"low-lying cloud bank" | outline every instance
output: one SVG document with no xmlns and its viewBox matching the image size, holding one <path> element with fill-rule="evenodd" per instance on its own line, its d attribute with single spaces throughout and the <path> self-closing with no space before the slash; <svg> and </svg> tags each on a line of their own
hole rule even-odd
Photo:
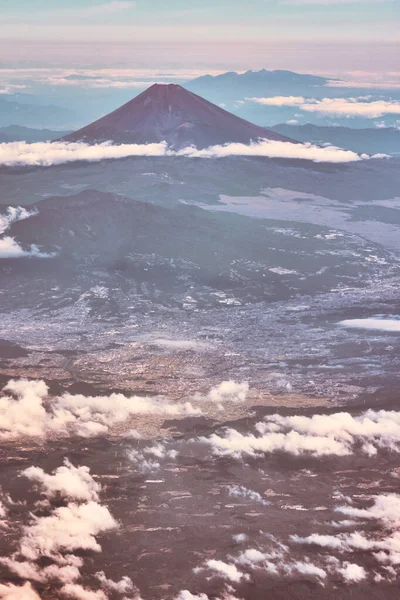
<svg viewBox="0 0 400 600">
<path fill-rule="evenodd" d="M 27 437 L 35 438 L 64 437 L 75 435 L 88 438 L 106 434 L 112 426 L 129 421 L 133 416 L 148 415 L 172 417 L 201 415 L 202 411 L 188 402 L 182 404 L 169 402 L 163 398 L 147 398 L 136 396 L 128 397 L 122 394 L 112 394 L 108 396 L 89 397 L 81 395 L 72 395 L 68 393 L 51 398 L 47 386 L 44 381 L 11 380 L 3 390 L 3 394 L 0 398 L 0 440 L 12 440 Z"/>
<path fill-rule="evenodd" d="M 400 411 L 378 411 L 369 410 L 357 417 L 345 412 L 328 415 L 315 415 L 311 417 L 271 415 L 255 425 L 256 433 L 244 434 L 232 428 L 227 428 L 222 435 L 216 433 L 201 440 L 211 446 L 213 453 L 218 456 L 230 456 L 237 458 L 248 456 L 256 457 L 275 452 L 283 452 L 294 456 L 307 455 L 316 457 L 327 456 L 348 456 L 358 451 L 369 456 L 373 456 L 383 449 L 398 453 L 400 452 Z"/>
<path fill-rule="evenodd" d="M 37 245 L 33 244 L 27 250 L 22 248 L 18 242 L 12 237 L 8 236 L 0 237 L 0 258 L 11 258 L 30 257 L 49 258 L 55 255 L 52 254 L 41 252 Z M 9 206 L 5 215 L 0 215 L 0 235 L 4 234 L 11 226 L 15 222 L 27 219 L 37 214 L 37 210 L 29 211 L 22 207 L 13 207 Z"/>
<path fill-rule="evenodd" d="M 113 145 L 110 141 L 91 145 L 83 142 L 42 142 L 34 143 L 18 142 L 4 143 L 0 144 L 0 165 L 11 166 L 49 166 L 78 161 L 98 162 L 107 159 L 114 159 L 138 156 L 159 157 L 168 157 L 175 156 L 191 158 L 221 158 L 231 156 L 252 156 L 309 160 L 315 162 L 341 163 L 354 162 L 371 158 L 368 154 L 361 154 L 331 146 L 320 147 L 310 143 L 298 144 L 264 139 L 249 144 L 235 143 L 214 146 L 201 150 L 194 147 L 189 147 L 176 151 L 168 147 L 166 142 L 147 144 L 127 144 Z M 373 158 L 381 158 L 386 155 L 374 155 Z"/>
<path fill-rule="evenodd" d="M 378 331 L 389 332 L 400 332 L 400 319 L 368 318 L 363 319 L 354 319 L 344 320 L 338 323 L 343 327 L 348 328 L 362 329 Z"/>
<path fill-rule="evenodd" d="M 364 98 L 326 98 L 320 99 L 291 96 L 277 96 L 273 97 L 257 97 L 247 98 L 249 101 L 268 106 L 275 106 L 279 107 L 286 106 L 296 107 L 303 111 L 311 113 L 318 113 L 350 117 L 355 116 L 369 118 L 376 118 L 388 114 L 400 114 L 400 102 L 389 100 L 380 100 L 368 101 Z"/>
</svg>

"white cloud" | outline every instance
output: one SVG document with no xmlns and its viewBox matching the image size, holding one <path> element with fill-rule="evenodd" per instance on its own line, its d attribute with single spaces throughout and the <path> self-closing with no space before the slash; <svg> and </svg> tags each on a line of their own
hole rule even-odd
<svg viewBox="0 0 400 600">
<path fill-rule="evenodd" d="M 207 397 L 207 399 L 213 402 L 222 404 L 226 402 L 241 403 L 245 402 L 249 390 L 249 386 L 248 382 L 237 383 L 232 380 L 224 381 L 211 389 Z"/>
<path fill-rule="evenodd" d="M 263 422 L 257 423 L 255 427 L 257 434 L 243 434 L 232 428 L 227 428 L 222 435 L 214 433 L 208 438 L 202 438 L 202 441 L 210 445 L 214 453 L 221 456 L 232 456 L 238 458 L 244 455 L 255 456 L 279 451 L 295 455 L 309 454 L 315 456 L 323 456 L 327 455 L 346 456 L 356 451 L 357 443 L 361 442 L 361 452 L 370 455 L 375 453 L 380 449 L 388 449 L 394 452 L 400 452 L 400 412 L 392 411 L 377 411 L 369 410 L 356 417 L 344 412 L 327 415 L 313 415 L 312 417 L 271 415 L 266 417 Z"/>
<path fill-rule="evenodd" d="M 177 450 L 167 450 L 163 444 L 158 443 L 153 446 L 141 449 L 141 451 L 132 449 L 128 452 L 128 457 L 136 464 L 140 471 L 144 473 L 158 471 L 161 467 L 161 463 L 157 461 L 168 459 L 173 460 L 177 457 Z"/>
<path fill-rule="evenodd" d="M 289 571 L 294 570 L 302 574 L 307 575 L 315 576 L 321 579 L 326 579 L 327 575 L 326 571 L 315 565 L 309 562 L 303 562 L 299 561 L 294 563 L 289 567 Z"/>
<path fill-rule="evenodd" d="M 181 403 L 171 403 L 163 398 L 144 398 L 136 396 L 128 397 L 121 394 L 112 394 L 108 396 L 88 397 L 81 395 L 72 395 L 68 393 L 53 398 L 46 411 L 45 404 L 49 399 L 47 385 L 42 381 L 11 380 L 4 389 L 4 394 L 0 399 L 0 439 L 17 439 L 23 437 L 47 437 L 53 435 L 67 436 L 74 434 L 83 437 L 92 437 L 107 433 L 110 427 L 118 423 L 127 422 L 133 415 L 198 416 L 202 414 L 201 410 L 192 406 L 189 402 Z"/>
<path fill-rule="evenodd" d="M 338 571 L 343 577 L 347 582 L 353 582 L 358 583 L 366 578 L 367 574 L 364 568 L 360 565 L 348 562 L 345 562 L 343 567 L 338 569 Z"/>
<path fill-rule="evenodd" d="M 59 495 L 64 498 L 71 500 L 83 501 L 98 501 L 101 487 L 91 476 L 89 468 L 85 466 L 77 467 L 73 465 L 66 459 L 63 466 L 58 468 L 50 475 L 44 472 L 41 468 L 33 466 L 23 471 L 21 475 L 36 483 L 44 495 L 50 499 Z"/>
<path fill-rule="evenodd" d="M 220 560 L 211 559 L 206 562 L 207 567 L 217 572 L 225 578 L 232 582 L 237 583 L 243 579 L 247 579 L 248 577 L 238 570 L 234 564 L 229 564 L 224 562 Z"/>
<path fill-rule="evenodd" d="M 359 98 L 325 98 L 321 99 L 287 96 L 247 98 L 247 100 L 264 105 L 271 106 L 296 106 L 302 111 L 349 117 L 358 116 L 356 117 L 375 118 L 388 114 L 400 114 L 400 103 L 397 101 L 376 100 L 372 101 L 363 101 Z"/>
<path fill-rule="evenodd" d="M 340 325 L 347 328 L 351 328 L 373 330 L 383 331 L 388 332 L 400 332 L 400 320 L 396 319 L 372 318 L 366 318 L 362 319 L 352 319 L 340 321 L 339 324 Z"/>
<path fill-rule="evenodd" d="M 102 585 L 102 586 L 112 592 L 116 592 L 121 594 L 125 594 L 131 592 L 135 589 L 132 580 L 126 576 L 122 577 L 120 581 L 116 582 L 106 577 L 105 573 L 102 571 L 96 573 L 95 576 Z"/>
<path fill-rule="evenodd" d="M 94 591 L 88 589 L 78 584 L 67 584 L 61 588 L 60 593 L 70 598 L 77 600 L 108 600 L 106 595 L 102 590 Z"/>
<path fill-rule="evenodd" d="M 182 590 L 178 595 L 175 600 L 208 600 L 208 596 L 205 594 L 201 594 L 195 595 L 190 592 L 190 591 L 186 590 Z"/>
<path fill-rule="evenodd" d="M 40 502 L 35 504 L 28 523 L 22 527 L 22 536 L 19 542 L 17 551 L 10 556 L 0 558 L 0 563 L 20 578 L 43 583 L 49 582 L 55 585 L 61 585 L 60 594 L 81 600 L 108 600 L 103 590 L 92 591 L 82 587 L 77 582 L 81 576 L 80 569 L 83 565 L 83 558 L 72 554 L 76 551 L 101 552 L 101 547 L 97 540 L 96 536 L 118 528 L 119 526 L 107 507 L 99 504 L 100 485 L 94 481 L 87 467 L 76 468 L 66 459 L 64 466 L 58 468 L 50 476 L 41 469 L 34 467 L 24 470 L 22 474 L 39 485 L 41 491 L 50 500 L 59 495 L 67 504 L 53 508 L 49 502 L 47 508 L 51 510 L 44 517 L 40 510 L 44 503 Z M 117 582 L 107 578 L 103 572 L 98 572 L 96 576 L 102 588 L 117 593 L 124 594 L 134 589 L 132 582 L 128 576 Z M 43 562 L 43 558 L 47 559 L 47 567 Z M 37 598 L 33 595 L 28 597 Z"/>
<path fill-rule="evenodd" d="M 264 499 L 259 493 L 253 490 L 249 489 L 244 486 L 233 485 L 228 487 L 229 495 L 233 497 L 240 497 L 260 503 L 264 505 L 268 505 L 270 503 Z"/>
<path fill-rule="evenodd" d="M 29 250 L 24 250 L 15 239 L 9 236 L 0 237 L 0 258 L 8 258 L 31 257 L 49 258 L 55 255 L 41 252 L 37 246 L 33 244 L 30 246 Z M 11 226 L 15 222 L 27 219 L 37 214 L 37 211 L 29 211 L 22 207 L 13 207 L 9 206 L 5 215 L 0 215 L 0 235 L 4 234 Z"/>
<path fill-rule="evenodd" d="M 6 236 L 0 239 L 0 258 L 17 258 L 26 257 L 47 258 L 51 258 L 56 255 L 53 253 L 47 253 L 41 252 L 37 245 L 34 244 L 30 245 L 29 250 L 24 250 L 17 241 L 13 238 L 9 236 Z"/>
<path fill-rule="evenodd" d="M 281 107 L 282 106 L 299 106 L 303 105 L 306 101 L 304 97 L 298 96 L 276 96 L 274 97 L 250 97 L 245 100 L 264 105 Z"/>
<path fill-rule="evenodd" d="M 37 210 L 29 211 L 24 208 L 20 206 L 15 207 L 9 206 L 5 215 L 0 215 L 0 235 L 2 234 L 15 222 L 27 219 L 37 214 Z"/>
<path fill-rule="evenodd" d="M 198 150 L 195 148 L 186 148 L 175 153 L 175 155 L 196 158 L 219 158 L 231 156 L 262 156 L 272 158 L 301 159 L 316 162 L 341 163 L 358 161 L 370 158 L 368 155 L 364 154 L 359 155 L 354 152 L 341 149 L 333 146 L 320 147 L 310 143 L 296 144 L 286 142 L 267 140 L 261 140 L 248 145 L 239 143 L 232 143 L 216 146 L 212 146 L 203 150 Z M 375 155 L 375 157 L 383 158 L 383 155 Z"/>
<path fill-rule="evenodd" d="M 372 506 L 366 509 L 359 509 L 352 506 L 340 506 L 336 508 L 337 511 L 354 518 L 369 519 L 374 519 L 379 520 L 389 526 L 391 525 L 400 528 L 400 496 L 393 494 L 388 494 L 386 495 L 380 495 L 375 497 Z"/>
<path fill-rule="evenodd" d="M 40 600 L 39 596 L 32 587 L 30 583 L 26 582 L 23 586 L 18 586 L 11 584 L 0 584 L 0 598 L 3 598 L 5 600 Z"/>
<path fill-rule="evenodd" d="M 54 509 L 51 515 L 43 517 L 34 517 L 32 522 L 25 530 L 24 535 L 20 543 L 20 552 L 22 556 L 31 561 L 35 561 L 42 557 L 56 557 L 59 552 L 71 552 L 81 549 L 100 553 L 101 547 L 94 536 L 117 528 L 118 524 L 112 516 L 107 507 L 92 501 L 84 504 L 71 503 Z"/>
<path fill-rule="evenodd" d="M 143 145 L 133 144 L 113 145 L 109 142 L 91 145 L 83 143 L 51 142 L 43 142 L 29 144 L 25 142 L 0 143 L 0 164 L 10 166 L 26 165 L 35 166 L 49 166 L 82 160 L 92 162 L 110 159 L 122 158 L 132 156 L 165 156 L 167 151 L 167 144 L 159 143 Z"/>
<path fill-rule="evenodd" d="M 49 166 L 78 161 L 96 162 L 108 159 L 115 159 L 136 156 L 177 156 L 191 158 L 221 158 L 231 156 L 260 156 L 272 158 L 302 159 L 317 162 L 337 163 L 358 161 L 370 158 L 366 153 L 360 155 L 352 151 L 342 149 L 332 146 L 319 147 L 310 143 L 299 144 L 269 140 L 261 140 L 248 144 L 234 143 L 212 146 L 203 150 L 199 150 L 194 147 L 189 147 L 176 151 L 169 148 L 165 142 L 149 144 L 126 144 L 114 145 L 110 142 L 101 143 L 90 145 L 83 142 L 40 142 L 34 143 L 18 142 L 4 143 L 0 144 L 0 165 L 11 166 Z M 374 155 L 380 158 L 385 155 Z"/>
</svg>

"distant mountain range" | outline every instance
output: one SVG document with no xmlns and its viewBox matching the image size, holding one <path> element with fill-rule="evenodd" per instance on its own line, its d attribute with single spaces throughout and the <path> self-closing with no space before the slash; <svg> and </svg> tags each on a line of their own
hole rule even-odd
<svg viewBox="0 0 400 600">
<path fill-rule="evenodd" d="M 143 93 L 111 113 L 78 131 L 64 137 L 65 141 L 75 141 L 98 142 L 109 140 L 119 143 L 152 143 L 165 141 L 171 146 L 178 149 L 192 145 L 201 148 L 232 142 L 246 143 L 261 138 L 284 141 L 292 141 L 286 137 L 242 119 L 175 84 L 154 84 Z"/>
<path fill-rule="evenodd" d="M 249 97 L 284 95 L 308 95 L 311 88 L 315 94 L 321 95 L 320 87 L 324 89 L 325 95 L 325 87 L 331 79 L 307 74 L 299 74 L 294 72 L 282 70 L 270 71 L 263 69 L 259 71 L 248 71 L 242 74 L 234 72 L 228 72 L 217 76 L 205 75 L 185 83 L 185 88 L 204 97 L 217 104 L 224 103 L 231 104 Z"/>
<path fill-rule="evenodd" d="M 297 106 L 268 106 L 252 102 L 249 98 L 271 97 L 278 96 L 297 96 L 316 99 L 341 97 L 345 98 L 363 96 L 367 95 L 372 99 L 382 99 L 382 94 L 395 99 L 400 99 L 400 90 L 384 91 L 372 88 L 338 87 L 338 80 L 307 74 L 300 74 L 289 71 L 268 71 L 264 69 L 259 71 L 248 71 L 242 74 L 230 72 L 215 76 L 206 75 L 187 82 L 185 88 L 199 95 L 252 122 L 269 127 L 295 118 L 300 125 L 310 120 L 313 124 L 325 126 L 334 125 L 362 128 L 370 127 L 382 121 L 382 117 L 374 119 L 361 116 L 351 118 L 350 122 L 346 115 L 338 115 L 302 113 Z M 399 115 L 385 115 L 386 126 L 394 126 Z"/>
<path fill-rule="evenodd" d="M 0 142 L 5 142 L 24 141 L 32 143 L 35 142 L 49 141 L 57 139 L 69 133 L 68 131 L 55 131 L 48 129 L 35 129 L 18 125 L 9 125 L 9 126 L 0 128 Z"/>
<path fill-rule="evenodd" d="M 76 114 L 71 110 L 54 105 L 45 105 L 37 103 L 21 102 L 7 96 L 6 98 L 0 97 L 0 127 L 6 127 L 13 124 L 17 124 L 21 126 L 36 128 L 42 128 L 69 129 L 78 121 Z"/>
<path fill-rule="evenodd" d="M 309 123 L 302 125 L 278 124 L 271 129 L 283 135 L 294 138 L 302 142 L 311 142 L 317 144 L 329 143 L 342 148 L 352 150 L 358 153 L 364 153 L 373 154 L 377 153 L 400 154 L 400 130 L 395 128 L 376 128 L 354 129 L 347 127 L 338 127 L 320 126 Z"/>
</svg>

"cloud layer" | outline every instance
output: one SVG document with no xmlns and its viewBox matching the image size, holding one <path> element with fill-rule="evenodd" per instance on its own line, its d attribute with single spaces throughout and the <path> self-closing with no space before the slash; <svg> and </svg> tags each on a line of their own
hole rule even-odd
<svg viewBox="0 0 400 600">
<path fill-rule="evenodd" d="M 274 97 L 259 97 L 247 98 L 247 100 L 264 105 L 281 107 L 283 106 L 296 107 L 301 110 L 307 112 L 348 117 L 353 117 L 376 118 L 388 114 L 400 114 L 400 103 L 397 101 L 374 100 L 376 101 L 365 101 L 365 98 L 324 98 L 320 100 L 312 98 L 308 98 L 291 96 L 278 96 Z"/>
<path fill-rule="evenodd" d="M 110 141 L 91 145 L 81 142 L 72 143 L 64 142 L 42 142 L 34 143 L 18 142 L 4 143 L 0 144 L 0 165 L 11 166 L 49 166 L 78 161 L 96 162 L 108 159 L 114 159 L 138 156 L 165 157 L 170 156 L 177 156 L 191 158 L 221 158 L 231 156 L 260 156 L 272 158 L 302 159 L 317 162 L 342 163 L 353 162 L 371 158 L 365 154 L 360 155 L 352 151 L 345 150 L 332 146 L 319 147 L 310 143 L 300 144 L 268 140 L 259 140 L 248 145 L 239 143 L 230 143 L 223 145 L 217 145 L 201 150 L 194 147 L 189 147 L 176 151 L 169 148 L 165 142 L 149 144 L 127 144 L 113 145 Z"/>
<path fill-rule="evenodd" d="M 307 455 L 318 457 L 330 455 L 339 456 L 347 456 L 356 452 L 358 447 L 362 453 L 372 456 L 382 449 L 387 449 L 393 452 L 400 452 L 400 412 L 392 411 L 377 411 L 369 410 L 357 417 L 345 412 L 328 415 L 315 415 L 311 417 L 270 415 L 263 421 L 256 424 L 256 433 L 244 434 L 232 428 L 226 428 L 223 435 L 215 434 L 201 440 L 211 446 L 213 453 L 219 456 L 231 456 L 237 458 L 248 456 L 256 457 L 275 452 L 282 452 L 296 456 Z"/>
<path fill-rule="evenodd" d="M 88 438 L 106 434 L 113 425 L 126 422 L 135 415 L 154 415 L 175 417 L 184 416 L 197 416 L 202 414 L 200 409 L 194 407 L 188 402 L 182 404 L 169 402 L 162 398 L 147 398 L 136 396 L 128 397 L 121 394 L 112 394 L 108 396 L 89 397 L 65 393 L 50 400 L 47 385 L 42 381 L 11 380 L 4 389 L 4 394 L 0 399 L 0 439 L 16 439 L 25 437 L 40 438 L 75 435 Z M 40 482 L 40 474 L 29 474 Z"/>
</svg>

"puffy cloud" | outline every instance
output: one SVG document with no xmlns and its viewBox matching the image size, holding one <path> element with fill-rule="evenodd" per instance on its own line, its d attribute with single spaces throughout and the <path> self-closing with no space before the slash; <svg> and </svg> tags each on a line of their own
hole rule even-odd
<svg viewBox="0 0 400 600">
<path fill-rule="evenodd" d="M 236 534 L 232 536 L 233 540 L 237 543 L 241 543 L 246 541 L 247 539 L 247 535 L 243 533 L 239 533 L 241 534 Z"/>
<path fill-rule="evenodd" d="M 372 318 L 367 318 L 363 319 L 352 319 L 340 321 L 339 324 L 340 325 L 347 328 L 366 329 L 389 332 L 400 332 L 400 320 L 394 319 Z"/>
<path fill-rule="evenodd" d="M 359 509 L 353 506 L 340 506 L 336 508 L 337 511 L 348 516 L 355 518 L 380 520 L 386 524 L 398 527 L 400 527 L 400 496 L 393 494 L 374 496 L 372 507 L 364 509 Z"/>
<path fill-rule="evenodd" d="M 17 241 L 13 238 L 9 236 L 6 236 L 0 239 L 0 258 L 15 258 L 28 257 L 47 258 L 51 258 L 56 255 L 53 253 L 45 253 L 41 252 L 37 245 L 34 244 L 30 245 L 29 250 L 24 250 Z"/>
<path fill-rule="evenodd" d="M 110 141 L 91 145 L 83 142 L 40 142 L 34 143 L 18 142 L 4 143 L 0 144 L 0 165 L 13 166 L 48 166 L 78 161 L 98 162 L 107 159 L 115 159 L 136 156 L 177 156 L 191 158 L 221 158 L 231 156 L 257 156 L 273 158 L 301 159 L 317 162 L 337 163 L 358 161 L 370 158 L 366 153 L 360 155 L 352 151 L 342 149 L 332 146 L 319 147 L 310 143 L 294 143 L 269 140 L 258 140 L 249 144 L 233 143 L 213 146 L 199 151 L 195 146 L 175 151 L 169 148 L 165 142 L 146 144 L 127 144 L 113 145 Z M 384 155 L 374 155 L 379 158 Z"/>
<path fill-rule="evenodd" d="M 45 405 L 49 401 L 47 385 L 42 381 L 12 380 L 4 388 L 4 394 L 0 399 L 0 439 L 15 439 L 23 437 L 47 437 L 52 435 L 67 436 L 74 434 L 84 437 L 92 437 L 107 433 L 110 427 L 118 423 L 126 422 L 134 415 L 196 416 L 201 415 L 200 409 L 194 407 L 188 402 L 182 404 L 169 402 L 162 398 L 144 398 L 136 396 L 127 397 L 122 394 L 113 394 L 109 396 L 87 397 L 80 395 L 72 395 L 68 393 L 53 398 L 46 410 Z"/>
<path fill-rule="evenodd" d="M 102 590 L 94 591 L 88 589 L 78 584 L 67 584 L 61 588 L 60 592 L 64 595 L 70 598 L 77 600 L 107 600 L 107 596 L 105 594 Z"/>
<path fill-rule="evenodd" d="M 39 595 L 35 591 L 29 582 L 26 582 L 23 586 L 18 586 L 11 584 L 0 584 L 0 598 L 3 598 L 5 600 L 40 600 Z"/>
<path fill-rule="evenodd" d="M 27 219 L 37 214 L 37 210 L 30 211 L 20 206 L 15 207 L 9 206 L 5 215 L 0 215 L 0 234 L 2 234 L 15 222 Z"/>
<path fill-rule="evenodd" d="M 20 578 L 52 585 L 53 592 L 57 597 L 64 596 L 78 600 L 108 600 L 108 594 L 115 595 L 134 595 L 135 600 L 139 600 L 140 596 L 131 579 L 125 575 L 118 582 L 108 578 L 102 570 L 94 574 L 98 582 L 94 590 L 85 587 L 78 582 L 81 577 L 80 571 L 84 563 L 83 558 L 72 553 L 79 551 L 102 552 L 96 536 L 118 528 L 118 524 L 107 508 L 99 503 L 100 485 L 95 482 L 86 467 L 75 468 L 67 459 L 63 466 L 48 475 L 40 469 L 32 468 L 25 470 L 22 474 L 35 482 L 50 500 L 58 495 L 64 498 L 65 504 L 54 508 L 49 504 L 50 514 L 43 515 L 41 511 L 42 502 L 36 503 L 28 523 L 22 527 L 22 536 L 19 542 L 17 551 L 9 557 L 0 558 L 0 563 Z M 0 586 L 0 597 L 12 600 L 36 600 L 38 597 L 28 584 L 20 588 L 9 586 Z"/>
<path fill-rule="evenodd" d="M 233 564 L 229 564 L 220 560 L 211 559 L 206 562 L 208 568 L 217 572 L 225 578 L 232 582 L 237 583 L 243 579 L 247 579 L 248 577 L 237 569 L 237 567 Z"/>
<path fill-rule="evenodd" d="M 399 101 L 385 100 L 363 101 L 363 98 L 326 98 L 320 99 L 289 96 L 275 96 L 277 97 L 254 98 L 256 97 L 246 99 L 259 104 L 270 106 L 296 106 L 302 111 L 349 117 L 358 116 L 356 117 L 375 118 L 388 114 L 400 114 L 400 105 Z"/>
<path fill-rule="evenodd" d="M 299 561 L 294 563 L 289 567 L 289 571 L 293 570 L 305 575 L 315 576 L 321 579 L 326 579 L 327 575 L 326 571 L 319 567 L 309 562 L 303 562 Z"/>
<path fill-rule="evenodd" d="M 30 561 L 36 561 L 42 556 L 53 557 L 62 552 L 72 552 L 79 549 L 88 550 L 99 553 L 102 549 L 94 536 L 117 528 L 118 524 L 112 516 L 107 507 L 92 501 L 81 505 L 73 503 L 56 508 L 50 516 L 40 517 L 34 517 L 32 522 L 25 530 L 24 535 L 20 543 L 20 554 Z"/>
<path fill-rule="evenodd" d="M 104 587 L 109 590 L 113 592 L 117 592 L 121 594 L 125 594 L 130 592 L 134 590 L 134 586 L 132 580 L 126 576 L 122 577 L 120 581 L 116 582 L 106 577 L 105 573 L 102 571 L 95 574 L 96 577 L 102 585 Z"/>
<path fill-rule="evenodd" d="M 0 258 L 15 258 L 33 256 L 43 258 L 48 258 L 54 256 L 54 254 L 42 253 L 36 245 L 32 244 L 28 250 L 24 250 L 15 239 L 9 236 L 5 236 L 0 239 Z M 14 222 L 24 220 L 37 214 L 37 211 L 29 211 L 22 207 L 13 207 L 9 206 L 5 215 L 0 215 L 0 235 L 4 234 Z"/>
<path fill-rule="evenodd" d="M 33 466 L 20 473 L 25 477 L 38 484 L 43 494 L 50 499 L 58 495 L 67 499 L 81 501 L 98 501 L 101 487 L 90 475 L 90 470 L 87 466 L 75 467 L 66 459 L 63 466 L 58 468 L 50 475 L 44 472 L 41 468 Z"/>
<path fill-rule="evenodd" d="M 264 421 L 256 424 L 256 434 L 243 434 L 231 428 L 225 429 L 223 435 L 213 434 L 208 438 L 201 438 L 202 441 L 210 445 L 216 455 L 225 456 L 231 456 L 239 458 L 243 455 L 249 455 L 254 456 L 279 451 L 294 455 L 308 454 L 314 456 L 323 456 L 328 455 L 345 456 L 353 453 L 358 442 L 362 442 L 361 451 L 366 454 L 371 455 L 384 448 L 396 452 L 400 452 L 400 412 L 392 411 L 377 411 L 369 410 L 356 417 L 344 412 L 327 415 L 314 415 L 310 417 L 273 415 L 266 417 Z"/>
<path fill-rule="evenodd" d="M 231 402 L 237 403 L 241 403 L 245 401 L 249 390 L 249 384 L 246 382 L 241 383 L 237 383 L 232 380 L 224 381 L 220 384 L 212 388 L 209 393 L 207 397 L 210 401 L 218 403 Z"/>
<path fill-rule="evenodd" d="M 343 577 L 347 582 L 353 582 L 358 583 L 366 578 L 367 574 L 364 568 L 360 565 L 348 562 L 345 562 L 343 567 L 338 569 L 338 571 Z"/>
<path fill-rule="evenodd" d="M 153 446 L 141 449 L 141 451 L 133 449 L 128 452 L 129 459 L 136 463 L 140 471 L 144 473 L 156 471 L 160 469 L 162 465 L 157 461 L 168 459 L 174 460 L 177 455 L 177 450 L 167 450 L 165 446 L 158 443 Z M 159 460 L 154 460 L 155 458 Z"/>
<path fill-rule="evenodd" d="M 208 596 L 207 595 L 202 593 L 197 595 L 192 594 L 190 591 L 186 590 L 182 590 L 178 595 L 175 600 L 208 600 Z"/>
<path fill-rule="evenodd" d="M 332 454 L 343 456 L 349 453 L 347 447 L 343 444 L 333 439 L 326 438 L 321 436 L 304 436 L 295 431 L 287 433 L 269 433 L 263 436 L 247 435 L 241 433 L 233 429 L 226 429 L 224 437 L 216 434 L 211 435 L 208 439 L 203 438 L 203 440 L 211 445 L 215 454 L 221 456 L 232 456 L 238 458 L 244 455 L 256 456 L 262 454 L 280 451 L 295 455 L 307 453 L 316 456 L 322 456 Z"/>
<path fill-rule="evenodd" d="M 229 495 L 233 497 L 240 497 L 260 503 L 264 505 L 271 504 L 266 500 L 257 492 L 253 490 L 247 488 L 243 486 L 234 485 L 228 487 Z"/>
<path fill-rule="evenodd" d="M 341 537 L 327 534 L 315 534 L 315 533 L 305 537 L 301 537 L 297 535 L 292 535 L 291 538 L 293 542 L 320 546 L 320 547 L 324 548 L 328 548 L 333 550 L 337 550 L 344 551 L 348 549 L 347 545 Z"/>
</svg>

